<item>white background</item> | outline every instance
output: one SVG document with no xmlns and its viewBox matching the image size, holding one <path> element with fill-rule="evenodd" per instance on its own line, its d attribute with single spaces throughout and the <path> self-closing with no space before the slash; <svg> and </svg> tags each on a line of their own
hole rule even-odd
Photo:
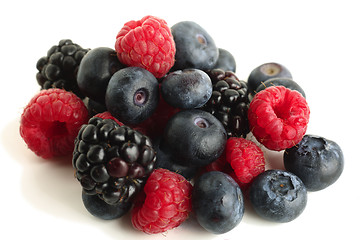
<svg viewBox="0 0 360 240">
<path fill-rule="evenodd" d="M 149 1 L 13 1 L 1 1 L 0 12 L 1 37 L 0 52 L 1 85 L 0 150 L 1 161 L 0 214 L 2 221 L 0 235 L 2 239 L 89 239 L 199 239 L 303 239 L 307 238 L 338 239 L 347 236 L 359 237 L 358 230 L 359 202 L 359 141 L 360 37 L 359 32 L 360 16 L 357 1 L 255 1 Z M 215 40 L 217 45 L 232 52 L 237 62 L 237 76 L 246 80 L 251 70 L 261 64 L 272 61 L 284 64 L 305 91 L 311 111 L 308 133 L 319 135 L 335 141 L 341 146 L 345 157 L 345 169 L 339 180 L 324 191 L 308 193 L 308 204 L 302 215 L 292 222 L 284 224 L 272 223 L 259 219 L 250 208 L 246 208 L 242 222 L 231 232 L 221 235 L 213 235 L 200 228 L 192 217 L 180 227 L 162 235 L 146 235 L 133 229 L 128 215 L 119 220 L 105 221 L 97 219 L 88 214 L 82 205 L 80 185 L 73 176 L 74 172 L 70 164 L 62 164 L 58 161 L 46 161 L 37 157 L 27 148 L 19 135 L 19 119 L 25 105 L 39 90 L 35 77 L 37 60 L 46 54 L 47 50 L 61 39 L 68 38 L 86 48 L 105 47 L 114 47 L 115 36 L 126 21 L 139 19 L 146 15 L 153 15 L 165 19 L 170 26 L 180 21 L 187 20 L 195 21 L 205 28 Z M 282 167 L 281 153 L 266 153 L 270 167 Z"/>
</svg>

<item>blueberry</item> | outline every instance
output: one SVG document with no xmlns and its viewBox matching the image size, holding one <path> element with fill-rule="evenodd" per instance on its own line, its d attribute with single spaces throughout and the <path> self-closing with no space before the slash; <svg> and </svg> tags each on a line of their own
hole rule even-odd
<svg viewBox="0 0 360 240">
<path fill-rule="evenodd" d="M 225 71 L 229 71 L 234 72 L 236 71 L 236 61 L 233 55 L 228 51 L 224 49 L 220 48 L 219 49 L 219 56 L 217 61 L 214 67 L 212 68 L 217 69 L 219 68 Z"/>
<path fill-rule="evenodd" d="M 88 212 L 94 216 L 104 220 L 110 220 L 114 219 L 119 218 L 124 215 L 129 211 L 131 207 L 131 203 L 129 202 L 126 203 L 124 202 L 113 205 L 108 204 L 104 201 L 97 196 L 99 195 L 92 195 L 86 194 L 83 190 L 82 192 L 82 200 L 84 205 Z"/>
<path fill-rule="evenodd" d="M 339 145 L 333 141 L 314 135 L 305 135 L 299 144 L 285 151 L 283 157 L 286 170 L 294 173 L 302 180 L 309 191 L 316 191 L 324 189 L 334 183 L 340 176 L 344 167 L 344 159 L 342 151 Z"/>
<path fill-rule="evenodd" d="M 100 103 L 89 98 L 86 98 L 87 101 L 83 101 L 86 103 L 87 110 L 88 108 L 89 116 L 91 117 L 99 113 L 103 113 L 103 112 L 107 111 L 105 104 L 106 103 Z"/>
<path fill-rule="evenodd" d="M 148 118 L 156 109 L 159 98 L 159 87 L 157 79 L 148 71 L 142 68 L 136 67 L 127 67 L 116 72 L 111 78 L 108 85 L 105 98 L 106 107 L 111 114 L 125 124 L 137 124 Z"/>
<path fill-rule="evenodd" d="M 250 187 L 249 194 L 250 201 L 256 213 L 263 218 L 270 221 L 279 222 L 290 222 L 299 216 L 303 211 L 307 202 L 307 191 L 305 186 L 301 179 L 292 173 L 281 170 L 267 170 L 256 177 Z"/>
<path fill-rule="evenodd" d="M 192 193 L 192 208 L 199 224 L 208 231 L 215 234 L 222 234 L 231 230 L 239 224 L 242 219 L 244 212 L 244 202 L 241 190 L 237 183 L 228 175 L 222 172 L 217 171 L 213 171 L 202 174 L 195 182 Z"/>
<path fill-rule="evenodd" d="M 79 68 L 77 75 L 77 82 L 80 89 L 83 94 L 93 100 L 100 103 L 105 104 L 105 95 L 108 83 L 113 74 L 120 69 L 126 67 L 120 63 L 117 57 L 115 50 L 105 47 L 99 47 L 91 50 L 85 55 L 80 63 Z"/>
<path fill-rule="evenodd" d="M 197 108 L 201 107 L 210 99 L 212 92 L 212 83 L 210 77 L 204 71 L 197 69 L 187 69 L 183 70 L 179 70 L 169 73 L 163 80 L 161 84 L 161 93 L 165 101 L 172 106 L 176 108 L 186 109 Z"/>
<path fill-rule="evenodd" d="M 208 70 L 212 69 L 215 65 L 217 61 L 219 55 L 219 51 L 215 44 L 213 38 L 198 24 L 194 22 L 190 21 L 183 21 L 177 23 L 171 27 L 171 31 L 174 39 L 176 48 L 175 59 L 175 63 L 171 71 L 180 70 L 178 69 L 194 68 L 204 70 Z"/>
<path fill-rule="evenodd" d="M 155 168 L 163 168 L 177 173 L 185 177 L 187 180 L 191 180 L 196 174 L 198 169 L 197 167 L 181 165 L 173 161 L 174 157 L 172 154 L 165 149 L 161 148 L 161 145 L 162 139 L 156 139 L 154 142 L 154 149 L 156 153 L 156 159 Z"/>
<path fill-rule="evenodd" d="M 184 166 L 195 166 L 199 167 L 207 165 L 216 160 L 222 153 L 225 147 L 227 139 L 226 131 L 220 121 L 210 113 L 196 109 L 189 110 L 183 110 L 175 114 L 168 122 L 164 131 L 162 148 L 169 152 L 174 156 L 174 162 Z"/>
<path fill-rule="evenodd" d="M 253 95 L 256 93 L 255 91 L 260 84 L 271 78 L 288 78 L 292 79 L 292 76 L 289 70 L 284 66 L 278 63 L 272 62 L 268 63 L 266 63 L 259 66 L 254 69 L 253 69 L 248 78 L 248 83 L 249 93 Z"/>
<path fill-rule="evenodd" d="M 266 88 L 273 86 L 283 86 L 292 90 L 295 90 L 302 94 L 303 97 L 306 98 L 305 92 L 304 91 L 293 79 L 289 78 L 271 78 L 262 83 L 258 86 L 255 92 L 257 93 L 265 89 Z"/>
</svg>

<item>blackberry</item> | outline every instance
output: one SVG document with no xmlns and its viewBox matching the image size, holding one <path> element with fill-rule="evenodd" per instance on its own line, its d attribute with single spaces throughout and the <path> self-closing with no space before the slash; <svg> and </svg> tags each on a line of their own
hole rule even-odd
<svg viewBox="0 0 360 240">
<path fill-rule="evenodd" d="M 41 87 L 41 89 L 58 88 L 73 92 L 79 97 L 83 99 L 84 95 L 81 93 L 77 84 L 77 73 L 79 65 L 82 59 L 89 50 L 90 49 L 84 49 L 79 45 L 74 43 L 69 39 L 64 39 L 59 41 L 59 44 L 53 46 L 48 50 L 47 55 L 39 59 L 36 65 L 38 72 L 36 75 L 37 82 Z"/>
<path fill-rule="evenodd" d="M 147 177 L 152 171 L 155 165 L 156 157 L 151 141 L 148 137 L 127 126 L 119 126 L 113 119 L 103 119 L 96 117 L 92 117 L 87 124 L 82 126 L 75 141 L 75 146 L 73 154 L 73 166 L 76 170 L 76 177 L 81 184 L 84 192 L 90 195 L 96 195 L 109 204 L 129 203 L 141 188 Z"/>
<path fill-rule="evenodd" d="M 249 103 L 247 82 L 238 79 L 234 72 L 229 71 L 225 71 L 221 69 L 213 69 L 207 72 L 211 79 L 213 86 L 212 96 L 206 104 L 202 108 L 202 109 L 214 115 L 224 126 L 227 133 L 227 137 L 245 137 L 250 131 L 248 123 L 247 114 Z"/>
</svg>

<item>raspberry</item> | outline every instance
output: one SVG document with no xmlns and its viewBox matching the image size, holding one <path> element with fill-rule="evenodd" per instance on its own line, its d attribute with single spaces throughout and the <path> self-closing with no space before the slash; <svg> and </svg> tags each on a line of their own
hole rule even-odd
<svg viewBox="0 0 360 240">
<path fill-rule="evenodd" d="M 179 226 L 182 222 L 186 220 L 191 210 L 191 201 L 190 197 L 192 188 L 191 184 L 182 176 L 168 170 L 159 168 L 159 169 L 154 170 L 148 179 L 144 187 L 144 195 L 135 204 L 132 213 L 132 223 L 135 228 L 149 234 L 161 233 Z"/>
<path fill-rule="evenodd" d="M 242 189 L 246 189 L 249 184 L 256 176 L 265 171 L 265 158 L 263 153 L 261 149 L 252 141 L 241 138 L 232 137 L 228 139 L 226 146 L 226 159 L 230 164 L 235 173 L 236 180 Z"/>
<path fill-rule="evenodd" d="M 174 65 L 175 57 L 175 43 L 170 29 L 164 20 L 153 16 L 146 16 L 138 21 L 130 21 L 124 24 L 123 28 L 119 32 L 116 37 L 115 49 L 119 59 L 124 64 L 130 66 L 135 66 L 144 68 L 152 73 L 157 78 L 163 77 L 170 69 Z"/>
<path fill-rule="evenodd" d="M 33 97 L 25 108 L 21 116 L 20 129 L 20 134 L 29 148 L 39 156 L 45 159 L 58 156 L 64 156 L 72 153 L 74 146 L 74 141 L 82 124 L 86 123 L 88 119 L 88 112 L 82 100 L 72 93 L 61 89 L 53 88 L 54 89 L 43 90 Z"/>
<path fill-rule="evenodd" d="M 112 116 L 110 112 L 106 111 L 105 112 L 99 113 L 93 116 L 93 117 L 97 117 L 103 119 L 111 119 L 115 121 L 120 126 L 125 125 L 122 123 L 114 117 Z"/>
<path fill-rule="evenodd" d="M 306 132 L 307 126 L 309 120 L 310 110 L 304 97 L 299 92 L 280 86 L 273 86 L 275 87 L 270 87 L 256 94 L 250 104 L 248 112 L 248 118 L 251 130 L 256 139 L 268 149 L 279 151 L 289 148 L 299 143 Z"/>
<path fill-rule="evenodd" d="M 252 141 L 241 138 L 234 137 L 230 137 L 227 141 L 225 150 L 221 156 L 215 161 L 205 167 L 201 174 L 211 171 L 220 171 L 225 173 L 229 175 L 237 182 L 244 193 L 245 193 L 253 179 L 255 177 L 259 174 L 265 171 L 265 158 L 263 153 L 261 149 Z"/>
</svg>

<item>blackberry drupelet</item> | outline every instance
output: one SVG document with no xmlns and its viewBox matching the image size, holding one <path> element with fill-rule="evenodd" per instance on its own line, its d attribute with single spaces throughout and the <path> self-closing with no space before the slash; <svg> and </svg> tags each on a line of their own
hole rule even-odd
<svg viewBox="0 0 360 240">
<path fill-rule="evenodd" d="M 247 114 L 249 104 L 247 83 L 243 80 L 239 80 L 233 72 L 220 69 L 213 69 L 207 72 L 211 79 L 212 80 L 213 88 L 212 96 L 202 109 L 214 115 L 224 126 L 228 137 L 245 137 L 250 132 L 248 123 Z"/>
<path fill-rule="evenodd" d="M 74 43 L 69 39 L 64 39 L 59 41 L 59 44 L 53 46 L 48 50 L 47 55 L 39 59 L 36 65 L 38 72 L 36 75 L 37 82 L 41 87 L 41 89 L 58 88 L 73 92 L 80 98 L 84 98 L 84 95 L 81 93 L 77 84 L 77 73 L 79 65 L 82 59 L 89 50 L 90 49 L 84 49 L 79 45 Z"/>
<path fill-rule="evenodd" d="M 76 176 L 82 186 L 85 193 L 92 195 L 97 195 L 108 204 L 114 204 L 131 202 L 133 198 L 140 190 L 148 175 L 152 172 L 156 160 L 156 156 L 151 141 L 148 137 L 133 129 L 127 126 L 119 126 L 113 119 L 103 119 L 94 117 L 89 120 L 88 124 L 82 126 L 75 141 L 75 146 L 73 154 L 73 166 L 76 170 Z"/>
</svg>

